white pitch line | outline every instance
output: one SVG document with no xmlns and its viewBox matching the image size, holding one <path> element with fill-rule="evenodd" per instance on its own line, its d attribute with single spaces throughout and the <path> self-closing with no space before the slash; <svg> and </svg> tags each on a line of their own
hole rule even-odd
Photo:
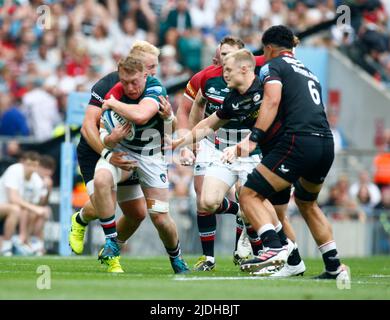
<svg viewBox="0 0 390 320">
<path fill-rule="evenodd" d="M 270 280 L 274 280 L 275 278 L 264 277 L 248 276 L 244 276 L 240 277 L 238 276 L 236 277 L 176 277 L 172 280 L 179 281 L 208 281 L 213 280 L 211 281 L 228 280 L 266 280 L 266 279 Z"/>
<path fill-rule="evenodd" d="M 299 281 L 325 283 L 323 284 L 330 283 L 330 280 L 318 280 L 307 278 L 300 278 L 302 277 L 296 278 L 271 278 L 268 276 L 260 277 L 262 276 L 248 276 L 238 277 L 240 276 L 232 277 L 182 277 L 174 276 L 173 279 L 175 281 L 219 281 L 234 280 L 232 281 L 239 280 L 263 280 L 261 281 L 270 280 L 272 281 L 277 280 L 281 280 L 287 282 L 295 282 L 295 283 Z M 353 285 L 365 285 L 388 286 L 388 283 L 376 282 L 367 281 L 361 280 L 353 280 L 352 278 L 351 283 Z"/>
</svg>

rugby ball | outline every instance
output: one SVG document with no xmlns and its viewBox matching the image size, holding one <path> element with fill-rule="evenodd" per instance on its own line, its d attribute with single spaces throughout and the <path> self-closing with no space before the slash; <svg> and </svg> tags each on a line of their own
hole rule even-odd
<svg viewBox="0 0 390 320">
<path fill-rule="evenodd" d="M 113 129 L 114 128 L 118 126 L 123 125 L 127 123 L 131 123 L 131 128 L 130 132 L 126 138 L 124 140 L 128 141 L 128 142 L 133 140 L 135 136 L 135 127 L 134 123 L 131 122 L 121 116 L 117 113 L 110 109 L 108 109 L 103 112 L 102 117 L 102 121 L 103 119 L 104 126 L 109 133 L 111 133 Z"/>
</svg>

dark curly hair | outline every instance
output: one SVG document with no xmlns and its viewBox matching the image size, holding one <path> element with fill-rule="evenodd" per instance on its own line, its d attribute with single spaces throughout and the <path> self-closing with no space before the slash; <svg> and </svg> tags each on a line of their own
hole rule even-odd
<svg viewBox="0 0 390 320">
<path fill-rule="evenodd" d="M 297 45 L 299 41 L 297 37 L 295 36 L 294 35 L 291 29 L 283 25 L 276 25 L 278 26 L 273 26 L 267 29 L 264 33 L 262 37 L 262 42 L 264 46 L 269 44 L 273 44 L 284 48 L 291 49 Z"/>
</svg>

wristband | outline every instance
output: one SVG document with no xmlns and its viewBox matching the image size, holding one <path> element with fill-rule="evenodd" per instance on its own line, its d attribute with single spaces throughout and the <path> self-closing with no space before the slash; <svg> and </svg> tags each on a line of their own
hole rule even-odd
<svg viewBox="0 0 390 320">
<path fill-rule="evenodd" d="M 112 158 L 112 151 L 107 149 L 108 148 L 104 148 L 101 153 L 101 156 L 108 162 L 110 162 L 111 156 Z"/>
<path fill-rule="evenodd" d="M 173 121 L 175 118 L 174 114 L 172 112 L 171 115 L 166 119 L 164 119 L 164 123 L 169 123 L 173 122 Z"/>
<path fill-rule="evenodd" d="M 100 134 L 100 139 L 104 147 L 107 147 L 107 144 L 106 146 L 104 139 L 105 141 L 105 137 L 106 137 L 110 134 L 106 131 L 102 131 Z"/>
<path fill-rule="evenodd" d="M 249 140 L 254 142 L 256 143 L 260 143 L 266 136 L 266 135 L 265 131 L 262 130 L 255 127 L 254 126 L 251 130 L 251 134 L 250 135 Z"/>
</svg>

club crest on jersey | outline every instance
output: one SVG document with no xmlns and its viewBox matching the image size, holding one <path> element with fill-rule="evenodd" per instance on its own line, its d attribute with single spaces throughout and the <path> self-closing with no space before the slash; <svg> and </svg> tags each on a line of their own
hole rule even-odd
<svg viewBox="0 0 390 320">
<path fill-rule="evenodd" d="M 161 175 L 160 173 L 160 178 L 163 183 L 165 183 L 167 180 L 167 178 L 165 174 L 163 172 Z"/>
<path fill-rule="evenodd" d="M 260 94 L 256 94 L 253 98 L 254 103 L 255 102 L 257 102 L 261 99 L 261 95 Z"/>
</svg>

